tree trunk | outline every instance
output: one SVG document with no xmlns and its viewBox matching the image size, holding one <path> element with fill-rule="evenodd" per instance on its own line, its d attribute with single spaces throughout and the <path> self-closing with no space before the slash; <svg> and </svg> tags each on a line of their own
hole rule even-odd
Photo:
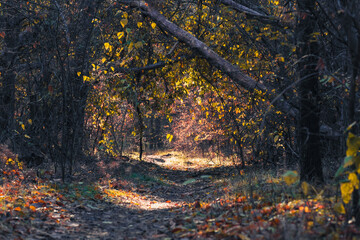
<svg viewBox="0 0 360 240">
<path fill-rule="evenodd" d="M 4 44 L 2 47 L 2 51 L 0 55 L 0 68 L 2 69 L 0 77 L 1 84 L 0 93 L 0 142 L 4 142 L 8 138 L 9 138 L 14 126 L 15 102 L 15 89 L 16 73 L 14 67 L 18 60 L 17 51 L 19 44 L 19 37 L 21 25 L 21 20 L 15 9 L 10 6 L 5 12 L 4 16 L 1 16 L 1 22 L 5 22 L 4 26 L 1 27 L 4 28 Z"/>
<path fill-rule="evenodd" d="M 349 125 L 356 121 L 355 110 L 356 112 L 356 103 L 357 101 L 356 96 L 357 82 L 360 63 L 360 38 L 359 31 L 356 27 L 354 23 L 360 24 L 357 17 L 359 11 L 357 2 L 344 0 L 342 2 L 344 8 L 344 12 L 342 18 L 342 23 L 346 36 L 348 49 L 351 60 L 351 68 L 350 66 L 351 76 L 349 96 L 348 117 L 349 120 L 347 124 Z M 360 198 L 358 189 L 354 189 L 352 194 L 353 202 L 352 211 L 352 215 L 355 219 L 356 226 L 360 226 L 360 207 L 359 202 Z M 357 123 L 350 131 L 355 134 L 359 134 L 359 128 Z M 353 17 L 356 16 L 356 19 Z"/>
<path fill-rule="evenodd" d="M 318 55 L 318 45 L 316 41 L 312 41 L 312 35 L 315 31 L 316 25 L 316 20 L 312 13 L 315 9 L 315 0 L 298 0 L 299 19 L 297 27 L 297 52 L 299 61 L 297 70 L 299 75 L 300 82 L 298 90 L 300 99 L 299 136 L 300 161 L 301 173 L 301 180 L 306 181 L 314 181 L 323 182 L 323 177 L 321 157 L 320 146 L 320 125 L 319 92 L 319 74 L 317 69 Z"/>
<path fill-rule="evenodd" d="M 139 160 L 142 161 L 143 149 L 143 138 L 144 128 L 143 117 L 140 108 L 139 103 L 136 103 L 136 111 L 138 116 L 139 134 Z"/>
</svg>

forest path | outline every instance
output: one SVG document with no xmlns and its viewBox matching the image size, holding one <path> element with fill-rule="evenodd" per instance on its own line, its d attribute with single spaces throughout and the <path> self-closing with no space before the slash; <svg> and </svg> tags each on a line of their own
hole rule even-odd
<svg viewBox="0 0 360 240">
<path fill-rule="evenodd" d="M 39 169 L 40 180 L 32 169 L 26 169 L 22 172 L 17 170 L 15 164 L 4 165 L 7 171 L 3 171 L 2 186 L 0 190 L 0 240 L 17 239 L 159 239 L 167 240 L 174 239 L 239 239 L 243 240 L 254 239 L 360 239 L 360 232 L 356 226 L 345 221 L 345 215 L 332 199 L 335 191 L 334 186 L 312 186 L 307 191 L 312 191 L 304 198 L 304 188 L 294 184 L 290 186 L 284 182 L 283 178 L 273 177 L 273 172 L 249 167 L 237 173 L 238 169 L 233 166 L 215 163 L 210 161 L 165 154 L 144 156 L 144 162 L 124 157 L 117 159 L 87 159 L 78 165 L 71 182 L 65 183 L 49 172 Z"/>
<path fill-rule="evenodd" d="M 26 239 L 174 239 L 173 230 L 177 224 L 177 220 L 185 218 L 183 211 L 187 208 L 195 208 L 203 201 L 216 198 L 214 193 L 218 187 L 214 183 L 213 178 L 229 170 L 224 167 L 218 168 L 206 168 L 206 164 L 213 165 L 212 163 L 198 164 L 196 158 L 184 165 L 177 157 L 170 154 L 164 155 L 150 155 L 145 157 L 143 162 L 126 159 L 99 161 L 95 168 L 90 170 L 93 174 L 85 174 L 91 172 L 87 169 L 77 176 L 77 181 L 81 183 L 90 180 L 94 181 L 97 179 L 100 183 L 98 189 L 105 193 L 106 197 L 78 200 L 65 204 L 66 212 L 63 224 L 58 224 L 51 221 L 33 221 L 30 237 Z"/>
</svg>

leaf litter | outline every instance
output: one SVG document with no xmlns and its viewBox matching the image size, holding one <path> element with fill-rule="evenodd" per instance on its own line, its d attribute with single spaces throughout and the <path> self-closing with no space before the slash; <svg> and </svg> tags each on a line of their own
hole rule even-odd
<svg viewBox="0 0 360 240">
<path fill-rule="evenodd" d="M 51 170 L 44 172 L 41 177 L 36 176 L 36 172 L 31 169 L 24 169 L 18 161 L 11 164 L 1 163 L 2 176 L 0 192 L 0 239 L 243 239 L 360 239 L 360 232 L 345 214 L 347 206 L 342 204 L 336 195 L 317 190 L 325 187 L 314 187 L 307 183 L 296 183 L 295 172 L 284 174 L 284 179 L 267 177 L 261 180 L 252 174 L 247 174 L 246 169 L 241 171 L 232 166 L 188 169 L 165 166 L 172 156 L 160 155 L 155 157 L 164 161 L 145 161 L 110 159 L 99 161 L 91 170 L 83 164 L 71 183 L 62 183 Z"/>
</svg>

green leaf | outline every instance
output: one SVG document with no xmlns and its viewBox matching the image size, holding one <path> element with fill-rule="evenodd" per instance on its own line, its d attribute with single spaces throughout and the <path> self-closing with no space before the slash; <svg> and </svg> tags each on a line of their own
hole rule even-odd
<svg viewBox="0 0 360 240">
<path fill-rule="evenodd" d="M 184 182 L 183 181 L 183 185 L 186 185 L 196 182 L 196 179 L 189 179 Z"/>
<path fill-rule="evenodd" d="M 212 178 L 212 176 L 210 175 L 204 175 L 200 176 L 200 178 Z"/>
<path fill-rule="evenodd" d="M 344 172 L 345 169 L 342 164 L 337 171 L 335 175 L 335 178 L 338 178 L 341 174 L 342 176 L 343 171 Z"/>
<path fill-rule="evenodd" d="M 346 158 L 345 156 L 343 167 L 345 168 L 354 164 L 354 161 L 355 157 L 353 156 L 347 156 Z"/>
</svg>

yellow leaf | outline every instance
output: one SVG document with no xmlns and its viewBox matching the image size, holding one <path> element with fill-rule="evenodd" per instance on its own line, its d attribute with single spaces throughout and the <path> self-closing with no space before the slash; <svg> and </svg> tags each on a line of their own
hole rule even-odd
<svg viewBox="0 0 360 240">
<path fill-rule="evenodd" d="M 242 240 L 250 240 L 250 238 L 245 235 L 240 233 L 239 235 L 238 233 L 238 237 Z"/>
<path fill-rule="evenodd" d="M 126 12 L 124 12 L 122 16 L 125 18 L 128 18 L 128 13 Z"/>
<path fill-rule="evenodd" d="M 360 137 L 358 137 L 352 133 L 350 132 L 349 132 L 346 144 L 347 144 L 347 147 L 346 156 L 356 156 L 357 152 L 359 151 L 360 145 Z"/>
<path fill-rule="evenodd" d="M 77 75 L 80 76 L 81 74 L 81 72 L 77 72 Z"/>
<path fill-rule="evenodd" d="M 103 44 L 105 45 L 104 46 L 106 50 L 108 50 L 110 46 L 111 45 L 107 42 Z"/>
<path fill-rule="evenodd" d="M 345 212 L 346 214 L 345 209 L 342 203 L 340 202 L 335 204 L 334 204 L 333 208 L 335 211 L 336 212 L 340 214 L 345 214 Z"/>
<path fill-rule="evenodd" d="M 123 27 L 124 27 L 128 24 L 128 20 L 126 19 L 122 19 L 120 22 L 122 26 Z"/>
<path fill-rule="evenodd" d="M 346 204 L 350 202 L 351 198 L 351 195 L 354 189 L 353 186 L 354 185 L 350 182 L 346 182 L 348 183 L 342 183 L 340 187 L 341 191 L 342 198 L 344 203 Z"/>
<path fill-rule="evenodd" d="M 152 24 L 151 22 L 151 26 L 154 30 L 156 26 L 156 23 L 153 22 Z"/>
<path fill-rule="evenodd" d="M 32 119 L 28 119 L 28 122 L 31 126 L 32 124 Z"/>
<path fill-rule="evenodd" d="M 137 24 L 138 28 L 141 28 L 142 26 L 142 22 L 138 22 Z"/>
<path fill-rule="evenodd" d="M 359 180 L 356 174 L 357 173 L 353 173 L 353 172 L 349 174 L 348 178 L 350 181 L 350 182 L 354 188 L 359 189 Z"/>
<path fill-rule="evenodd" d="M 111 67 L 111 70 L 114 71 L 115 70 L 114 67 Z"/>
<path fill-rule="evenodd" d="M 293 184 L 297 181 L 299 176 L 298 175 L 297 171 L 287 171 L 283 176 L 284 180 L 288 186 L 292 185 Z"/>
<path fill-rule="evenodd" d="M 87 76 L 83 76 L 83 81 L 89 81 L 91 79 Z"/>
<path fill-rule="evenodd" d="M 119 40 L 125 35 L 124 32 L 119 32 L 118 31 L 117 36 Z"/>
<path fill-rule="evenodd" d="M 101 61 L 103 64 L 106 60 L 105 56 L 104 59 L 103 57 Z"/>
<path fill-rule="evenodd" d="M 130 53 L 134 46 L 134 44 L 132 41 L 129 45 L 128 49 L 128 53 Z"/>
<path fill-rule="evenodd" d="M 25 134 L 24 136 L 29 139 L 31 138 L 29 135 Z"/>
<path fill-rule="evenodd" d="M 136 44 L 135 42 L 135 46 L 134 44 L 135 48 L 137 48 L 137 49 L 142 47 L 143 45 L 144 44 L 140 41 L 139 40 Z"/>
<path fill-rule="evenodd" d="M 302 188 L 302 192 L 303 190 L 304 195 L 308 195 L 310 187 L 310 186 L 311 185 L 306 182 L 302 182 L 301 186 Z"/>
<path fill-rule="evenodd" d="M 351 128 L 356 124 L 356 121 L 354 122 L 348 126 L 346 130 L 348 131 L 352 129 Z"/>
<path fill-rule="evenodd" d="M 24 131 L 25 130 L 25 126 L 22 122 L 21 127 Z"/>
<path fill-rule="evenodd" d="M 284 60 L 285 62 L 284 57 L 280 57 L 277 59 L 281 62 L 284 62 Z"/>
</svg>

